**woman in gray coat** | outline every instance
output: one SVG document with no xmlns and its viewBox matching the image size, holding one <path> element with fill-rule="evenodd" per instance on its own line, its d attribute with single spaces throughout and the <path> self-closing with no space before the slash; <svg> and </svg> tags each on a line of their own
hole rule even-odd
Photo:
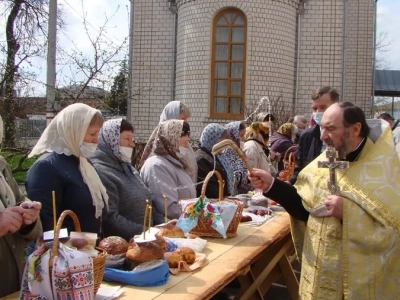
<svg viewBox="0 0 400 300">
<path fill-rule="evenodd" d="M 153 199 L 153 195 L 143 182 L 138 173 L 131 165 L 131 158 L 134 145 L 133 138 L 134 127 L 127 121 L 122 119 L 113 119 L 104 123 L 100 133 L 98 147 L 94 155 L 90 159 L 100 178 L 107 191 L 109 198 L 109 208 L 108 212 L 104 211 L 103 216 L 103 228 L 104 236 L 119 236 L 127 240 L 141 233 L 143 229 L 144 214 L 146 205 L 146 198 L 151 203 Z"/>
<path fill-rule="evenodd" d="M 179 146 L 186 143 L 189 138 L 190 130 L 188 123 L 181 120 L 169 120 L 160 124 L 153 132 L 145 148 L 141 161 L 142 166 L 140 174 L 144 182 L 153 192 L 155 196 L 155 201 L 153 206 L 154 210 L 158 212 L 162 219 L 154 215 L 154 220 L 155 224 L 164 222 L 165 206 L 165 197 L 167 200 L 167 218 L 170 220 L 179 218 L 180 212 L 179 200 L 184 199 L 196 198 L 196 191 L 192 179 L 186 172 L 187 166 L 180 153 Z"/>
</svg>

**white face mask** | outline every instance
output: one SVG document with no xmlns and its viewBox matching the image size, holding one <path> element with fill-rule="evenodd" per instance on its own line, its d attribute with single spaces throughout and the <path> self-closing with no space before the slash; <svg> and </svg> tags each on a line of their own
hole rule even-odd
<svg viewBox="0 0 400 300">
<path fill-rule="evenodd" d="M 133 153 L 133 149 L 132 147 L 128 147 L 120 146 L 120 152 L 122 157 L 121 157 L 124 162 L 131 163 L 132 153 Z"/>
<path fill-rule="evenodd" d="M 313 113 L 313 118 L 315 122 L 319 125 L 321 125 L 321 122 L 324 112 L 315 112 L 317 113 Z"/>
<path fill-rule="evenodd" d="M 188 149 L 184 147 L 180 146 L 179 147 L 179 153 L 183 156 L 187 155 L 186 154 L 186 152 Z"/>
<path fill-rule="evenodd" d="M 84 158 L 89 158 L 94 155 L 95 152 L 98 144 L 92 143 L 83 142 L 80 146 L 80 150 L 81 156 L 86 157 Z"/>
</svg>

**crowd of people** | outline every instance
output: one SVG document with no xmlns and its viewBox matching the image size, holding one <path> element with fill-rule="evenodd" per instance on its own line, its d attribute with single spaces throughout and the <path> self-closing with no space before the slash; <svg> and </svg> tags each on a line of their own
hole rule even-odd
<svg viewBox="0 0 400 300">
<path fill-rule="evenodd" d="M 289 119 L 273 133 L 271 128 L 276 119 L 269 113 L 260 113 L 255 121 L 249 124 L 238 121 L 224 125 L 213 123 L 206 125 L 200 136 L 198 148 L 195 152 L 189 142 L 191 110 L 181 101 L 173 101 L 166 105 L 160 117 L 160 122 L 149 138 L 140 161 L 140 172 L 131 165 L 134 142 L 134 126 L 125 119 L 105 120 L 99 111 L 84 104 L 73 104 L 63 109 L 50 123 L 28 156 L 40 156 L 28 171 L 25 185 L 27 197 L 22 195 L 5 160 L 0 157 L 0 264 L 7 267 L 6 273 L 0 271 L 0 297 L 19 290 L 24 251 L 31 240 L 30 252 L 42 231 L 54 230 L 52 194 L 54 190 L 56 218 L 65 210 L 73 210 L 80 221 L 82 231 L 97 233 L 100 237 L 119 236 L 128 239 L 142 232 L 146 203 L 152 204 L 154 225 L 180 217 L 179 200 L 195 198 L 200 195 L 203 180 L 211 170 L 218 170 L 224 181 L 223 196 L 242 194 L 258 189 L 284 207 L 292 217 L 292 232 L 298 256 L 302 263 L 300 294 L 302 299 L 341 299 L 346 296 L 355 299 L 376 299 L 370 295 L 382 294 L 386 300 L 400 291 L 397 282 L 400 270 L 394 263 L 400 252 L 400 208 L 395 201 L 400 195 L 398 170 L 400 163 L 394 147 L 400 147 L 400 127 L 390 115 L 384 114 L 368 124 L 362 110 L 349 102 L 339 102 L 339 93 L 331 87 L 321 87 L 311 98 L 312 113 L 310 121 L 300 114 Z M 326 147 L 334 147 L 338 153 L 338 159 L 350 162 L 350 168 L 341 172 L 338 180 L 343 192 L 331 195 L 326 183 L 330 171 L 318 168 L 318 160 L 327 160 L 324 155 Z M 233 149 L 229 148 L 214 156 L 211 152 L 214 144 L 230 138 L 245 154 L 254 171 L 249 173 L 244 163 Z M 293 176 L 285 181 L 279 180 L 279 174 L 285 167 L 282 160 L 293 151 L 297 160 Z M 207 185 L 206 197 L 219 198 L 219 184 L 215 175 Z M 74 230 L 74 223 L 68 217 L 63 224 L 70 231 Z M 366 272 L 360 265 L 373 263 L 374 267 L 365 267 Z"/>
</svg>

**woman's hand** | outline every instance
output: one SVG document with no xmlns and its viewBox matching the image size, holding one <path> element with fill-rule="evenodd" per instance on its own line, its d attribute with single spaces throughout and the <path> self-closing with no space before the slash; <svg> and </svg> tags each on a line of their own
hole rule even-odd
<svg viewBox="0 0 400 300">
<path fill-rule="evenodd" d="M 14 233 L 20 229 L 23 224 L 23 213 L 24 209 L 22 207 L 16 206 L 14 207 L 10 207 L 6 208 L 3 212 L 0 213 L 0 237 L 5 235 L 9 233 Z"/>
<path fill-rule="evenodd" d="M 40 213 L 40 210 L 42 206 L 40 202 L 30 201 L 26 201 L 22 203 L 21 203 L 20 207 L 23 209 L 22 214 L 23 220 L 23 224 L 26 225 L 30 225 L 36 221 Z"/>
</svg>

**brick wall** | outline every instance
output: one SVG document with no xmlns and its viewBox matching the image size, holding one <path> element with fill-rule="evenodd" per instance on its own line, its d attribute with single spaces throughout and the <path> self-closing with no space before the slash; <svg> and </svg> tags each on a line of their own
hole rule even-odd
<svg viewBox="0 0 400 300">
<path fill-rule="evenodd" d="M 299 0 L 259 0 L 245 1 L 223 0 L 177 0 L 178 15 L 175 100 L 180 100 L 186 103 L 193 113 L 190 121 L 193 139 L 199 137 L 202 128 L 211 122 L 226 124 L 232 120 L 209 118 L 211 27 L 214 16 L 223 8 L 235 7 L 243 11 L 247 18 L 246 104 L 249 108 L 254 108 L 261 97 L 268 96 L 272 99 L 280 99 L 284 104 L 283 109 L 289 109 L 295 103 L 297 113 L 310 113 L 310 95 L 321 85 L 330 85 L 342 92 L 343 4 L 343 0 L 307 0 L 307 5 L 301 16 L 300 46 L 296 44 L 297 34 L 297 12 L 302 6 Z M 173 44 L 173 14 L 168 8 L 168 0 L 135 0 L 135 8 L 133 77 L 133 89 L 139 94 L 132 103 L 132 120 L 135 127 L 135 139 L 146 140 L 158 123 L 159 116 L 163 108 L 172 98 Z M 370 108 L 372 77 L 373 13 L 373 0 L 349 1 L 348 6 L 345 63 L 346 68 L 344 100 L 355 102 L 369 114 Z M 297 46 L 299 46 L 299 67 L 298 98 L 295 99 L 296 84 Z M 266 104 L 261 109 L 266 110 Z"/>
<path fill-rule="evenodd" d="M 177 64 L 176 83 L 176 99 L 184 102 L 193 110 L 193 115 L 190 120 L 193 136 L 199 136 L 203 128 L 209 123 L 213 122 L 225 124 L 233 120 L 227 119 L 209 119 L 210 79 L 211 37 L 213 18 L 222 8 L 237 7 L 247 16 L 247 51 L 246 74 L 246 88 L 245 97 L 247 106 L 254 108 L 262 96 L 269 96 L 272 100 L 281 97 L 281 101 L 287 102 L 289 107 L 293 101 L 296 36 L 296 12 L 297 2 L 288 0 L 284 1 L 267 1 L 263 0 L 243 1 L 217 1 L 213 0 L 191 1 L 178 1 L 179 14 L 178 22 Z M 266 103 L 261 108 L 266 111 Z"/>
<path fill-rule="evenodd" d="M 299 95 L 297 103 L 299 111 L 310 112 L 310 95 L 318 88 L 324 85 L 329 85 L 338 89 L 342 100 L 354 102 L 362 108 L 369 114 L 370 108 L 372 80 L 373 28 L 373 1 L 366 0 L 354 1 L 348 1 L 348 7 L 345 60 L 344 95 L 342 95 L 343 45 L 344 11 L 343 0 L 308 0 L 301 16 L 301 22 L 299 66 Z"/>
<path fill-rule="evenodd" d="M 164 106 L 171 100 L 172 75 L 173 67 L 173 14 L 168 7 L 168 1 L 164 0 L 135 0 L 134 5 L 134 41 L 133 45 L 134 49 L 133 66 L 133 95 L 137 94 L 132 101 L 131 105 L 132 113 L 132 122 L 135 127 L 135 139 L 138 141 L 146 141 L 154 129 L 158 124 L 160 115 Z"/>
</svg>

